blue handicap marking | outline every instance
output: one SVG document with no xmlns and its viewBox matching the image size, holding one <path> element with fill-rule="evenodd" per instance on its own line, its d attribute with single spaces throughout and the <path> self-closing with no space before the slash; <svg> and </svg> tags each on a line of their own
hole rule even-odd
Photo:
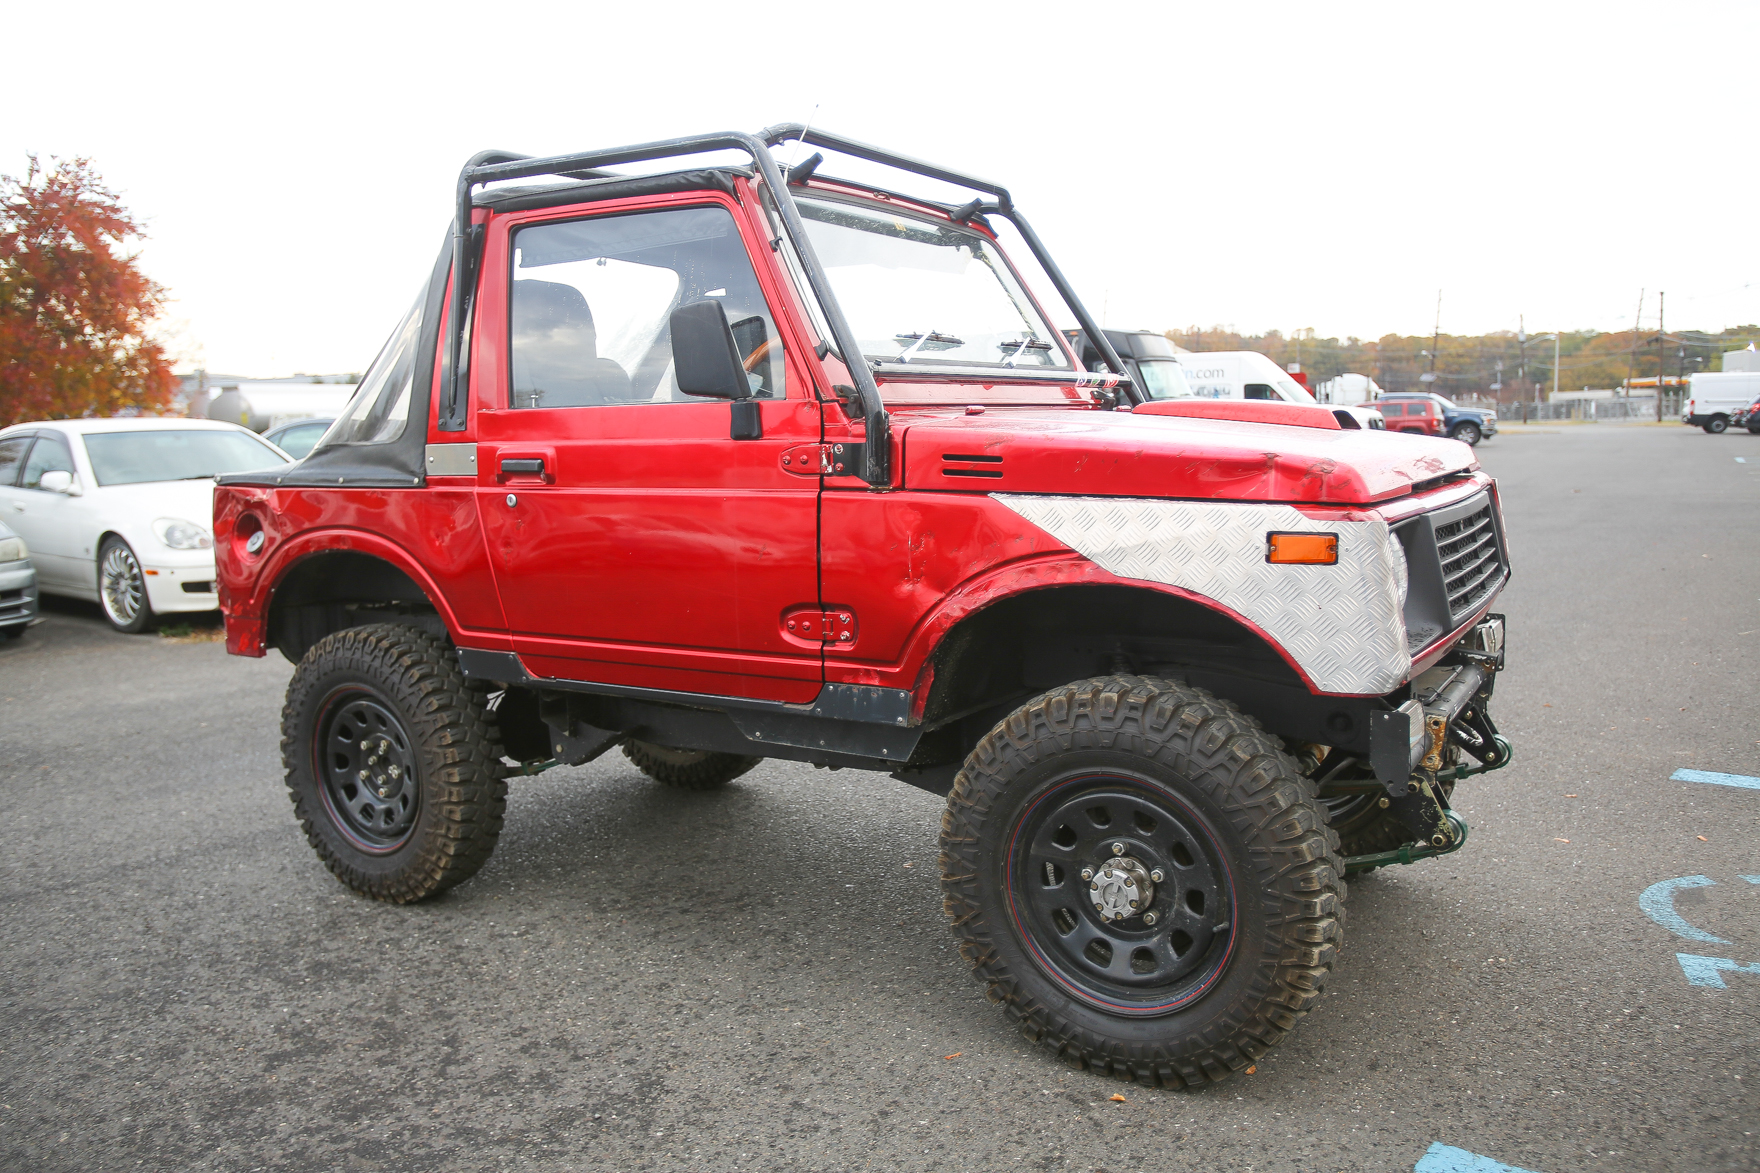
<svg viewBox="0 0 1760 1173">
<path fill-rule="evenodd" d="M 1686 977 L 1692 985 L 1720 989 L 1728 988 L 1718 971 L 1746 973 L 1760 977 L 1760 962 L 1744 965 L 1728 959 L 1677 953 L 1676 957 Z"/>
<path fill-rule="evenodd" d="M 1665 880 L 1650 886 L 1639 897 L 1640 907 L 1653 921 L 1684 939 L 1712 943 L 1729 944 L 1727 940 L 1695 927 L 1684 919 L 1674 908 L 1674 892 L 1678 889 L 1714 886 L 1716 882 L 1703 875 L 1692 875 Z"/>
<path fill-rule="evenodd" d="M 1671 776 L 1671 780 L 1713 784 L 1741 788 L 1760 790 L 1760 777 L 1748 776 L 1682 768 L 1675 771 Z"/>
<path fill-rule="evenodd" d="M 1414 1167 L 1414 1173 L 1528 1173 L 1532 1172 L 1454 1147 L 1434 1142 Z"/>
</svg>

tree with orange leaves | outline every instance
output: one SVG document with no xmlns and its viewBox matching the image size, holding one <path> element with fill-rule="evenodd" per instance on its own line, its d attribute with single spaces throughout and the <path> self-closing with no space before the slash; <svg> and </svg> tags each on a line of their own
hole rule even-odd
<svg viewBox="0 0 1760 1173">
<path fill-rule="evenodd" d="M 142 235 L 140 228 L 86 160 L 57 161 L 46 171 L 32 155 L 25 179 L 0 174 L 0 426 L 26 420 L 110 415 L 128 407 L 153 414 L 169 406 L 177 384 L 163 347 L 145 332 L 162 310 L 166 291 L 143 274 L 124 245 Z"/>
</svg>

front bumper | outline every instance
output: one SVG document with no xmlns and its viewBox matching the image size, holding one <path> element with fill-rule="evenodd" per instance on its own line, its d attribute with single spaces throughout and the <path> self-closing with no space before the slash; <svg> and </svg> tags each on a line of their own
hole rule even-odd
<svg viewBox="0 0 1760 1173">
<path fill-rule="evenodd" d="M 215 586 L 216 576 L 215 561 L 211 550 L 198 551 L 167 551 L 158 555 L 149 564 L 143 560 L 143 569 L 149 602 L 155 614 L 214 610 L 219 606 Z"/>
<path fill-rule="evenodd" d="M 1505 660 L 1505 617 L 1488 614 L 1451 648 L 1441 662 L 1412 679 L 1409 699 L 1393 710 L 1371 714 L 1370 765 L 1377 781 L 1384 787 L 1389 810 L 1412 830 L 1415 842 L 1439 851 L 1451 850 L 1464 840 L 1458 819 L 1451 818 L 1442 784 L 1476 773 L 1502 768 L 1511 758 L 1510 746 L 1498 733 L 1487 711 L 1497 675 Z M 1452 747 L 1479 764 L 1448 767 Z"/>
<path fill-rule="evenodd" d="M 36 571 L 33 563 L 28 558 L 0 564 L 0 628 L 10 628 L 29 624 L 37 620 L 39 608 Z"/>
</svg>

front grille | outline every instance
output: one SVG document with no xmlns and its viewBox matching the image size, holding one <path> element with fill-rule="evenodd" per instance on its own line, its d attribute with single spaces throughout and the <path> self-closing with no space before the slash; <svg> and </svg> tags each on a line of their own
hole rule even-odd
<svg viewBox="0 0 1760 1173">
<path fill-rule="evenodd" d="M 1434 528 L 1437 552 L 1441 562 L 1446 595 L 1451 618 L 1459 619 L 1485 599 L 1501 583 L 1503 566 L 1496 525 L 1490 502 L 1487 498 L 1481 508 L 1465 516 Z"/>
</svg>

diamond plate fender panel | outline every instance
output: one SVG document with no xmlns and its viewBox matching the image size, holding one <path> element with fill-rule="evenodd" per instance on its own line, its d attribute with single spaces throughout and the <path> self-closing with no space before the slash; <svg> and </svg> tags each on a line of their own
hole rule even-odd
<svg viewBox="0 0 1760 1173">
<path fill-rule="evenodd" d="M 991 497 L 1114 575 L 1171 585 L 1211 599 L 1253 622 L 1284 649 L 1321 693 L 1382 695 L 1401 685 L 1411 668 L 1403 614 L 1407 579 L 1404 552 L 1384 521 L 1317 521 L 1288 505 L 1000 494 Z M 1267 534 L 1273 531 L 1328 532 L 1339 535 L 1337 565 L 1274 565 L 1266 562 Z"/>
</svg>

